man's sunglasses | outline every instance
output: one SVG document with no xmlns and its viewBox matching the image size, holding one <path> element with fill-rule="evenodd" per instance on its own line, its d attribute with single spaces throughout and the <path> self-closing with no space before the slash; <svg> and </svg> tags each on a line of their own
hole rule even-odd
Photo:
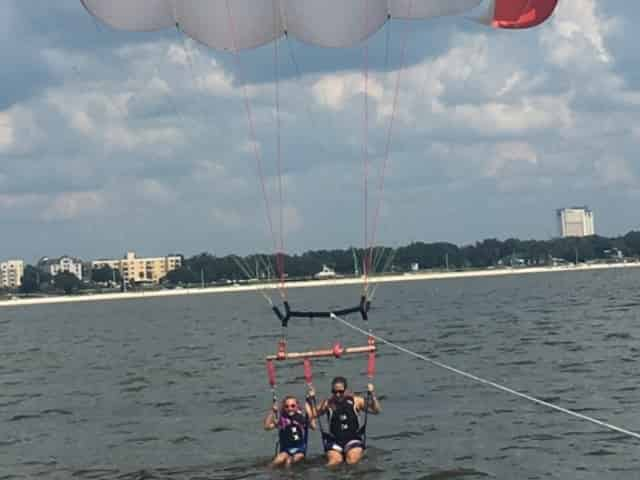
<svg viewBox="0 0 640 480">
<path fill-rule="evenodd" d="M 333 389 L 332 392 L 335 395 L 341 395 L 345 393 L 345 390 L 343 389 Z"/>
</svg>

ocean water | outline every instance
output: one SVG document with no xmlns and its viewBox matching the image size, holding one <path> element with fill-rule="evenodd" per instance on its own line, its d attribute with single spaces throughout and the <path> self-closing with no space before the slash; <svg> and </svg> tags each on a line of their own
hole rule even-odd
<svg viewBox="0 0 640 480">
<path fill-rule="evenodd" d="M 370 417 L 368 455 L 360 465 L 328 471 L 324 466 L 318 435 L 312 434 L 309 461 L 288 471 L 271 471 L 266 466 L 274 451 L 275 433 L 262 431 L 261 422 L 272 401 L 262 358 L 275 351 L 280 332 L 279 323 L 259 294 L 242 293 L 6 308 L 0 310 L 0 479 L 299 479 L 407 479 L 640 479 L 640 441 L 497 391 L 381 345 L 375 383 L 384 410 L 381 415 Z M 385 284 L 377 291 L 369 324 L 373 332 L 412 350 L 474 374 L 630 430 L 640 431 L 640 269 L 616 270 Z M 288 328 L 289 350 L 304 350 L 329 346 L 336 339 L 347 345 L 364 345 L 367 338 L 331 320 L 293 320 Z M 325 309 L 358 304 L 357 287 L 290 289 L 289 296 L 294 308 Z M 354 391 L 366 387 L 364 356 L 314 362 L 314 379 L 319 395 L 328 393 L 330 379 L 337 374 L 348 376 Z M 301 365 L 278 365 L 279 393 L 305 394 Z"/>
</svg>

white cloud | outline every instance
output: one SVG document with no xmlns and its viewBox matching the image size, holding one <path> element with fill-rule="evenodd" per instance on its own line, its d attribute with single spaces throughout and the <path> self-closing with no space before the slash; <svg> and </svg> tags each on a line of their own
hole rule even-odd
<svg viewBox="0 0 640 480">
<path fill-rule="evenodd" d="M 625 158 L 615 157 L 608 155 L 596 161 L 594 165 L 595 178 L 600 186 L 607 188 L 634 187 L 638 187 L 638 180 L 629 161 Z"/>
<path fill-rule="evenodd" d="M 363 95 L 365 88 L 364 78 L 362 74 L 348 73 L 332 74 L 324 75 L 312 85 L 311 90 L 316 103 L 332 110 L 337 111 L 344 109 L 346 104 L 354 97 Z M 376 100 L 380 100 L 383 96 L 384 88 L 375 78 L 369 78 L 367 88 L 368 96 Z"/>
<path fill-rule="evenodd" d="M 479 105 L 460 105 L 452 108 L 451 116 L 458 125 L 466 125 L 486 134 L 507 133 L 529 133 L 534 130 L 558 128 L 569 128 L 573 122 L 573 115 L 567 97 L 547 97 L 541 96 L 526 98 L 511 104 L 492 102 Z"/>
<path fill-rule="evenodd" d="M 97 148 L 106 147 L 113 151 L 134 151 L 139 148 L 152 148 L 159 156 L 165 156 L 168 152 L 167 148 L 183 145 L 186 139 L 182 130 L 176 126 L 164 126 L 142 125 L 135 127 L 130 126 L 128 111 L 133 94 L 128 92 L 109 95 L 102 93 L 94 92 L 79 96 L 69 89 L 63 87 L 62 89 L 53 89 L 48 93 L 47 103 L 56 109 L 68 119 L 69 125 L 72 129 L 95 142 Z"/>
<path fill-rule="evenodd" d="M 34 194 L 4 194 L 0 193 L 0 209 L 12 210 L 31 207 L 35 206 L 42 198 L 42 195 Z"/>
<path fill-rule="evenodd" d="M 0 154 L 19 154 L 23 155 L 31 152 L 44 140 L 44 135 L 37 123 L 34 115 L 31 109 L 20 106 L 13 106 L 13 107 L 0 113 Z"/>
<path fill-rule="evenodd" d="M 303 219 L 298 208 L 292 205 L 286 205 L 283 209 L 283 219 L 284 227 L 283 229 L 284 235 L 290 235 L 298 232 L 302 230 L 304 225 Z"/>
<path fill-rule="evenodd" d="M 7 151 L 12 147 L 15 141 L 13 123 L 12 118 L 8 112 L 0 112 L 0 152 Z"/>
<path fill-rule="evenodd" d="M 107 146 L 114 150 L 123 150 L 133 152 L 140 148 L 151 148 L 159 156 L 165 156 L 170 155 L 173 151 L 166 148 L 181 145 L 185 143 L 185 137 L 182 131 L 175 127 L 143 127 L 135 129 L 129 128 L 124 125 L 119 126 L 107 126 L 101 133 L 101 137 Z"/>
<path fill-rule="evenodd" d="M 168 205 L 177 200 L 176 192 L 169 186 L 156 179 L 147 178 L 140 182 L 139 189 L 143 197 L 155 204 L 162 205 Z"/>
<path fill-rule="evenodd" d="M 215 206 L 211 206 L 209 209 L 209 220 L 226 228 L 235 229 L 241 228 L 246 226 L 247 218 L 243 212 L 230 208 L 223 208 Z"/>
<path fill-rule="evenodd" d="M 511 92 L 516 85 L 521 82 L 522 78 L 522 72 L 515 71 L 511 76 L 506 79 L 502 88 L 496 92 L 496 97 L 500 97 Z"/>
<path fill-rule="evenodd" d="M 563 68 L 577 67 L 582 68 L 588 68 L 595 63 L 609 63 L 614 59 L 606 47 L 605 37 L 614 28 L 615 22 L 605 18 L 598 12 L 596 0 L 572 0 L 559 2 L 557 10 L 549 27 L 543 30 L 542 43 L 547 49 L 547 53 L 551 62 Z"/>
<path fill-rule="evenodd" d="M 211 60 L 206 71 L 197 75 L 196 80 L 196 84 L 199 89 L 204 92 L 214 96 L 231 97 L 240 96 L 240 87 L 235 87 L 233 84 L 233 76 L 225 71 L 223 67 L 218 64 L 215 60 Z"/>
<path fill-rule="evenodd" d="M 41 218 L 46 221 L 73 220 L 94 214 L 104 208 L 105 204 L 103 196 L 98 192 L 69 192 L 56 195 L 42 213 Z"/>
<path fill-rule="evenodd" d="M 486 167 L 485 175 L 489 177 L 497 177 L 509 170 L 509 167 L 515 164 L 522 163 L 534 166 L 538 164 L 538 156 L 533 146 L 527 143 L 521 142 L 506 142 L 495 145 L 495 154 L 489 158 Z"/>
</svg>

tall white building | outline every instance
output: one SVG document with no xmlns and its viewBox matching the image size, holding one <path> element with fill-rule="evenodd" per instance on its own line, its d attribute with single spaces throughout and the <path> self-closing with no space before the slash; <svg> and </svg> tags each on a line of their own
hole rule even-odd
<svg viewBox="0 0 640 480">
<path fill-rule="evenodd" d="M 585 207 L 577 207 L 558 209 L 557 212 L 559 231 L 560 237 L 581 237 L 590 236 L 595 234 L 593 213 L 588 207 L 584 206 Z"/>
<path fill-rule="evenodd" d="M 0 288 L 9 288 L 13 289 L 18 288 L 22 285 L 22 279 L 24 272 L 24 262 L 21 260 L 9 260 L 4 262 L 0 262 Z"/>
<path fill-rule="evenodd" d="M 83 277 L 82 268 L 82 261 L 68 256 L 63 256 L 63 257 L 52 259 L 45 257 L 39 261 L 38 266 L 43 270 L 55 277 L 58 273 L 65 272 L 72 273 L 81 281 Z"/>
</svg>

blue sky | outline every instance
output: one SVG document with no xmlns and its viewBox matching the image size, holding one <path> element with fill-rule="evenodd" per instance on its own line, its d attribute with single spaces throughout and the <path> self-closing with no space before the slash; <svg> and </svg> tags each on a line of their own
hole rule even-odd
<svg viewBox="0 0 640 480">
<path fill-rule="evenodd" d="M 201 47 L 174 31 L 141 34 L 117 32 L 95 21 L 76 0 L 47 2 L 7 0 L 0 3 L 0 59 L 0 258 L 34 258 L 69 254 L 87 259 L 120 255 L 131 248 L 143 255 L 268 252 L 273 250 L 253 148 L 260 150 L 276 233 L 279 225 L 273 44 L 234 57 Z M 587 204 L 594 210 L 597 233 L 610 236 L 640 228 L 636 205 L 640 199 L 640 165 L 635 155 L 640 145 L 640 56 L 632 33 L 640 17 L 640 5 L 623 0 L 561 0 L 556 16 L 543 27 L 524 32 L 498 32 L 455 18 L 410 23 L 394 22 L 369 40 L 369 148 L 371 161 L 370 218 L 377 207 L 377 170 L 382 166 L 403 37 L 407 36 L 407 69 L 400 75 L 400 89 L 376 242 L 392 246 L 419 240 L 465 243 L 488 237 L 548 238 L 556 233 L 554 210 L 558 207 Z M 285 249 L 292 252 L 321 248 L 342 248 L 363 243 L 363 47 L 340 50 L 319 49 L 290 40 L 279 45 Z M 242 86 L 246 85 L 256 133 L 255 144 L 250 140 Z"/>
</svg>

